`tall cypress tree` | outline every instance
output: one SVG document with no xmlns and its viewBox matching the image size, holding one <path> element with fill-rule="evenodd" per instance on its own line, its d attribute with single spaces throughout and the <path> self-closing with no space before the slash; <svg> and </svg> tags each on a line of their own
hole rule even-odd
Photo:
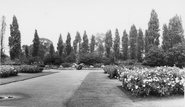
<svg viewBox="0 0 185 107">
<path fill-rule="evenodd" d="M 79 32 L 77 30 L 76 34 L 75 39 L 73 42 L 73 48 L 76 54 L 77 47 L 78 42 L 79 43 L 81 47 L 81 37 Z"/>
<path fill-rule="evenodd" d="M 137 41 L 137 59 L 140 63 L 142 60 L 142 55 L 144 48 L 144 42 L 143 37 L 143 33 L 141 29 L 139 29 L 139 31 Z"/>
<path fill-rule="evenodd" d="M 144 42 L 145 54 L 148 53 L 149 49 L 149 44 L 148 37 L 149 39 L 148 30 L 145 30 L 145 38 Z"/>
<path fill-rule="evenodd" d="M 128 58 L 128 35 L 126 31 L 127 30 L 124 30 L 122 38 L 122 50 L 123 56 L 123 60 L 127 60 Z"/>
<path fill-rule="evenodd" d="M 108 57 L 109 58 L 111 53 L 112 45 L 112 34 L 110 29 L 106 34 L 105 37 L 105 45 L 106 53 L 106 57 Z"/>
<path fill-rule="evenodd" d="M 27 59 L 29 56 L 29 48 L 27 44 L 25 47 L 25 53 Z"/>
<path fill-rule="evenodd" d="M 5 57 L 6 57 L 4 50 L 5 52 L 4 45 L 4 40 L 6 28 L 5 16 L 2 16 L 2 19 L 0 31 L 0 41 L 1 41 L 0 45 L 0 49 L 1 53 L 0 51 L 1 57 L 0 55 L 1 59 L 1 62 L 4 62 L 5 61 Z"/>
<path fill-rule="evenodd" d="M 53 56 L 55 52 L 53 44 L 51 44 L 50 47 L 50 51 L 49 52 L 51 56 Z"/>
<path fill-rule="evenodd" d="M 113 48 L 114 52 L 114 56 L 117 60 L 119 58 L 120 52 L 120 38 L 119 33 L 117 28 L 115 32 L 114 46 Z"/>
<path fill-rule="evenodd" d="M 40 44 L 39 37 L 36 29 L 35 32 L 33 42 L 33 49 L 32 56 L 35 57 L 39 55 L 39 48 Z"/>
<path fill-rule="evenodd" d="M 59 55 L 62 56 L 63 54 L 64 45 L 62 37 L 62 35 L 60 34 L 57 45 L 57 50 Z"/>
<path fill-rule="evenodd" d="M 136 59 L 136 46 L 137 34 L 137 30 L 135 26 L 136 25 L 132 25 L 130 31 L 129 37 L 130 39 L 129 38 L 130 42 L 130 59 Z"/>
<path fill-rule="evenodd" d="M 66 48 L 65 49 L 67 57 L 71 52 L 72 50 L 71 43 L 71 38 L 70 33 L 67 34 L 66 44 Z"/>
<path fill-rule="evenodd" d="M 11 36 L 9 38 L 9 42 L 10 52 L 10 56 L 11 60 L 13 60 L 17 58 L 19 59 L 19 56 L 21 52 L 21 34 L 19 30 L 19 27 L 17 19 L 15 15 L 13 17 L 13 21 L 11 25 L 10 26 L 10 34 Z"/>
<path fill-rule="evenodd" d="M 84 32 L 83 38 L 82 49 L 82 53 L 88 53 L 89 51 L 89 47 L 88 38 L 85 30 Z"/>
<path fill-rule="evenodd" d="M 170 40 L 168 28 L 166 24 L 164 24 L 163 27 L 163 36 L 162 47 L 164 51 L 166 51 L 170 48 L 170 44 L 171 38 Z"/>
<path fill-rule="evenodd" d="M 159 21 L 157 13 L 156 14 L 155 10 L 152 10 L 150 20 L 148 24 L 148 34 L 149 38 L 148 36 L 148 42 L 150 46 L 154 46 L 152 45 L 158 46 L 159 44 L 159 35 L 160 37 L 159 30 Z"/>
<path fill-rule="evenodd" d="M 95 36 L 93 34 L 91 38 L 90 48 L 90 52 L 93 53 L 94 53 L 95 47 L 95 43 L 96 45 L 95 40 Z"/>
</svg>

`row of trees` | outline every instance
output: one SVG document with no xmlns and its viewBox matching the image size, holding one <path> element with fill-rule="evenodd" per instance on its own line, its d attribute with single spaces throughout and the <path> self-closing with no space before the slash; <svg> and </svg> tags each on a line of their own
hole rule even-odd
<svg viewBox="0 0 185 107">
<path fill-rule="evenodd" d="M 71 62 L 75 62 L 76 52 L 77 48 L 77 44 L 80 44 L 80 55 L 90 56 L 95 55 L 100 57 L 105 57 L 113 61 L 130 59 L 135 60 L 142 62 L 145 55 L 149 52 L 152 47 L 162 48 L 165 52 L 172 48 L 176 45 L 180 43 L 184 42 L 184 33 L 182 25 L 182 21 L 180 17 L 176 15 L 169 21 L 168 27 L 165 23 L 163 26 L 162 41 L 162 47 L 159 46 L 160 42 L 159 41 L 160 36 L 159 21 L 157 13 L 153 10 L 152 10 L 150 19 L 148 24 L 148 28 L 145 32 L 145 36 L 141 28 L 137 29 L 135 25 L 132 25 L 128 34 L 125 29 L 121 38 L 118 29 L 115 30 L 115 34 L 113 39 L 111 30 L 108 30 L 105 35 L 103 34 L 97 34 L 96 36 L 92 35 L 89 42 L 88 37 L 85 30 L 82 38 L 78 31 L 72 44 L 71 41 L 71 37 L 70 33 L 67 34 L 67 38 L 65 42 L 64 42 L 60 33 L 57 45 L 57 49 L 56 53 L 52 42 L 46 45 L 39 37 L 37 30 L 36 29 L 34 35 L 33 44 L 29 46 L 25 45 L 22 51 L 21 48 L 21 34 L 19 30 L 19 27 L 16 16 L 13 16 L 13 21 L 10 27 L 10 35 L 9 39 L 10 55 L 11 60 L 20 59 L 24 56 L 29 60 L 36 61 L 32 59 L 39 59 L 39 61 L 50 62 L 59 64 L 65 61 Z M 3 31 L 5 31 L 5 27 L 1 27 L 1 39 L 3 36 Z M 6 26 L 5 21 L 2 21 L 2 25 Z M 1 43 L 1 48 L 3 45 Z"/>
</svg>

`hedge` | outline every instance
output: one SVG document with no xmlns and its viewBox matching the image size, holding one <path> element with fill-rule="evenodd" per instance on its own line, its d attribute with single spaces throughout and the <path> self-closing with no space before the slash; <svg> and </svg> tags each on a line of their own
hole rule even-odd
<svg viewBox="0 0 185 107">
<path fill-rule="evenodd" d="M 0 77 L 7 77 L 14 76 L 18 75 L 18 69 L 17 69 L 13 66 L 5 65 L 1 65 L 0 68 Z"/>
</svg>

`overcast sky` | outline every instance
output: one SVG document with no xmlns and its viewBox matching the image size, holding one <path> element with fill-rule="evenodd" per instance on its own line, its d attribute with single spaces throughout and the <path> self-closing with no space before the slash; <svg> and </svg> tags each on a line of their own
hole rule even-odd
<svg viewBox="0 0 185 107">
<path fill-rule="evenodd" d="M 6 28 L 6 37 L 5 41 L 6 49 L 8 48 L 8 38 L 10 35 L 10 24 L 12 23 L 13 15 L 17 16 L 19 27 L 21 33 L 22 45 L 26 44 L 29 45 L 31 44 L 34 36 L 35 29 L 37 29 L 39 37 L 44 37 L 49 39 L 54 42 L 55 49 L 58 39 L 60 33 L 61 33 L 65 42 L 68 31 L 71 35 L 73 40 L 76 34 L 76 31 L 79 31 L 82 38 L 85 29 L 89 37 L 93 34 L 102 33 L 106 33 L 107 30 L 111 29 L 114 36 L 115 32 L 115 29 L 118 28 L 121 37 L 125 28 L 128 34 L 130 29 L 131 25 L 135 24 L 137 29 L 141 28 L 143 31 L 147 29 L 151 11 L 153 9 L 157 12 L 159 20 L 160 25 L 160 29 L 162 32 L 162 26 L 164 23 L 168 23 L 170 18 L 171 18 L 177 14 L 181 17 L 183 23 L 183 27 L 185 27 L 185 0 L 0 0 L 0 16 L 4 15 L 6 18 L 7 27 Z"/>
</svg>

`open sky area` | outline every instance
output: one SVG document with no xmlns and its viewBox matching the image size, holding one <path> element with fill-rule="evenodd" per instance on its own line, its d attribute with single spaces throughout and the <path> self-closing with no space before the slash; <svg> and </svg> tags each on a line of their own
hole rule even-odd
<svg viewBox="0 0 185 107">
<path fill-rule="evenodd" d="M 0 0 L 0 16 L 4 15 L 6 18 L 6 25 L 7 23 L 5 38 L 5 48 L 7 53 L 8 47 L 8 38 L 10 35 L 10 24 L 12 23 L 13 15 L 17 16 L 19 27 L 21 34 L 22 45 L 28 45 L 32 44 L 32 39 L 33 41 L 35 29 L 37 29 L 39 37 L 49 38 L 53 42 L 56 49 L 56 47 L 60 32 L 61 33 L 64 41 L 66 40 L 66 36 L 68 32 L 70 33 L 73 41 L 77 31 L 79 31 L 82 38 L 85 29 L 89 38 L 92 34 L 96 35 L 98 33 L 105 33 L 109 28 L 114 36 L 116 27 L 119 31 L 121 37 L 124 29 L 129 33 L 131 25 L 135 24 L 137 29 L 142 28 L 143 32 L 147 29 L 151 11 L 153 9 L 157 12 L 159 20 L 160 26 L 160 33 L 162 33 L 162 27 L 164 23 L 168 23 L 171 18 L 177 14 L 177 15 L 181 16 L 183 27 L 185 27 L 185 0 Z"/>
</svg>

